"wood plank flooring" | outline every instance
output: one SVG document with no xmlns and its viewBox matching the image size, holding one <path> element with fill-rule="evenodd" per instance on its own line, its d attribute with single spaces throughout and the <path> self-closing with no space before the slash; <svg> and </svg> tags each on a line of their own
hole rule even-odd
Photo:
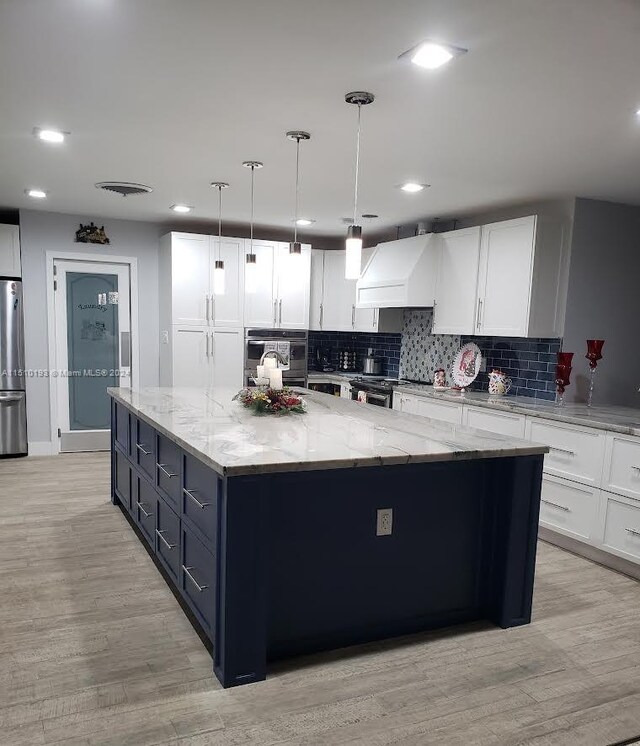
<svg viewBox="0 0 640 746">
<path fill-rule="evenodd" d="M 533 624 L 508 631 L 476 625 L 294 660 L 271 668 L 266 682 L 224 691 L 213 677 L 211 658 L 120 511 L 109 503 L 109 463 L 107 454 L 77 454 L 58 457 L 0 461 L 0 745 L 19 744 L 215 746 L 303 744 L 482 746 L 607 746 L 640 736 L 640 583 L 541 542 L 539 549 Z"/>
</svg>

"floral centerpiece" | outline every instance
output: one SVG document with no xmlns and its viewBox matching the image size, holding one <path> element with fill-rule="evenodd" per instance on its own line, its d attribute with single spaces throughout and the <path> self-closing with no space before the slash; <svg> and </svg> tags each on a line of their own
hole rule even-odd
<svg viewBox="0 0 640 746">
<path fill-rule="evenodd" d="M 305 402 L 289 388 L 275 389 L 268 387 L 252 387 L 243 389 L 235 396 L 233 400 L 237 400 L 246 408 L 251 409 L 257 414 L 282 414 L 291 412 L 296 413 L 305 413 Z"/>
</svg>

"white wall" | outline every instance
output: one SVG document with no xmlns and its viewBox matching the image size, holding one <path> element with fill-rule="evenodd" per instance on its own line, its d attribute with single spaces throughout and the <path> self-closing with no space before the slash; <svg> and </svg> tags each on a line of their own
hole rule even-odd
<svg viewBox="0 0 640 746">
<path fill-rule="evenodd" d="M 589 362 L 584 358 L 587 338 L 604 339 L 603 357 L 597 368 L 594 404 L 615 404 L 640 407 L 640 346 L 637 339 L 637 305 L 640 277 L 640 207 L 585 199 L 577 199 L 573 232 L 567 308 L 563 349 L 574 353 L 572 383 L 566 394 L 568 401 L 585 401 L 588 389 Z"/>
<path fill-rule="evenodd" d="M 25 323 L 25 360 L 27 370 L 49 370 L 53 364 L 49 359 L 48 345 L 46 267 L 46 252 L 51 251 L 85 253 L 89 257 L 96 254 L 136 257 L 138 262 L 138 273 L 140 380 L 140 386 L 157 386 L 159 373 L 158 270 L 159 236 L 163 231 L 159 225 L 136 221 L 110 220 L 102 221 L 94 216 L 78 216 L 45 212 L 21 210 L 20 220 Z M 45 378 L 27 377 L 27 420 L 30 451 L 43 454 L 51 444 L 49 381 Z M 80 224 L 92 221 L 100 225 L 104 224 L 111 243 L 105 246 L 75 243 L 75 232 Z"/>
</svg>

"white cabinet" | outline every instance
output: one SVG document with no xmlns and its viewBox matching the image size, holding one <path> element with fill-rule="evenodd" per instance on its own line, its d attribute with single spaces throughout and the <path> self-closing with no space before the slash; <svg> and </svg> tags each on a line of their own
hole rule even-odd
<svg viewBox="0 0 640 746">
<path fill-rule="evenodd" d="M 602 494 L 604 501 L 603 508 L 604 518 L 602 548 L 624 558 L 636 563 L 640 562 L 640 502 L 604 492 Z"/>
<path fill-rule="evenodd" d="M 244 334 L 242 329 L 231 329 L 217 328 L 210 333 L 211 337 L 209 352 L 210 380 L 213 385 L 235 389 L 239 389 L 244 385 L 243 374 L 243 359 Z"/>
<path fill-rule="evenodd" d="M 525 427 L 526 421 L 524 416 L 518 414 L 506 412 L 493 412 L 483 408 L 464 406 L 463 424 L 467 426 L 520 439 L 524 439 L 525 435 Z"/>
<path fill-rule="evenodd" d="M 562 228 L 556 223 L 543 223 L 535 215 L 482 226 L 477 299 L 476 334 L 486 336 L 531 337 L 562 337 L 563 325 L 563 307 L 566 300 L 566 284 L 563 280 Z"/>
<path fill-rule="evenodd" d="M 211 324 L 217 328 L 238 328 L 243 326 L 243 278 L 244 244 L 243 239 L 223 237 L 220 243 L 218 237 L 212 237 L 211 242 L 210 269 L 211 275 L 210 283 L 211 313 Z M 219 258 L 224 262 L 225 278 L 225 292 L 221 295 L 213 294 L 213 274 L 216 262 Z"/>
<path fill-rule="evenodd" d="M 239 329 L 211 329 L 207 327 L 198 327 L 187 325 L 176 325 L 173 329 L 173 355 L 170 382 L 163 378 L 162 384 L 180 387 L 209 387 L 214 385 L 239 389 L 243 386 L 243 331 Z"/>
<path fill-rule="evenodd" d="M 301 256 L 290 256 L 287 243 L 271 241 L 253 241 L 253 252 L 256 256 L 257 280 L 255 292 L 245 293 L 244 304 L 244 323 L 246 327 L 267 328 L 307 329 L 309 325 L 309 295 L 311 246 L 303 244 Z M 246 241 L 245 250 L 249 252 L 249 242 Z"/>
<path fill-rule="evenodd" d="M 540 521 L 543 526 L 567 535 L 583 540 L 590 540 L 594 538 L 596 520 L 599 508 L 600 490 L 588 486 L 567 480 L 545 475 L 543 479 L 540 512 Z"/>
<path fill-rule="evenodd" d="M 20 251 L 19 228 L 17 225 L 0 224 L 0 277 L 15 278 L 21 277 L 21 262 Z"/>
<path fill-rule="evenodd" d="M 634 498 L 640 499 L 640 438 L 633 437 L 610 433 L 607 437 L 607 449 L 602 487 L 609 491 L 614 492 Z"/>
<path fill-rule="evenodd" d="M 346 383 L 340 383 L 340 397 L 350 399 L 352 398 L 352 393 L 350 384 Z"/>
<path fill-rule="evenodd" d="M 462 424 L 463 409 L 462 405 L 454 402 L 439 401 L 429 398 L 411 394 L 401 393 L 398 397 L 394 396 L 393 408 L 398 409 L 404 413 L 415 414 L 459 425 Z M 396 408 L 396 401 L 400 404 Z"/>
<path fill-rule="evenodd" d="M 475 333 L 476 323 L 478 277 L 481 227 L 473 227 L 439 234 L 439 256 L 433 316 L 433 333 L 440 334 L 470 335 Z"/>
<path fill-rule="evenodd" d="M 314 250 L 311 265 L 311 301 L 310 328 L 314 330 L 399 333 L 402 329 L 403 309 L 360 308 L 356 306 L 356 280 L 345 280 L 345 250 Z M 362 268 L 366 267 L 375 249 L 369 248 L 362 251 Z"/>
</svg>

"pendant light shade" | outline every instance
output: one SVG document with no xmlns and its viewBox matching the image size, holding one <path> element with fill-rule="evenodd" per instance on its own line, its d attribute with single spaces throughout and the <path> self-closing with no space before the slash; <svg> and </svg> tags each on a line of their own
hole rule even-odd
<svg viewBox="0 0 640 746">
<path fill-rule="evenodd" d="M 358 188 L 360 156 L 361 122 L 361 110 L 363 105 L 368 105 L 374 101 L 374 94 L 362 91 L 354 91 L 345 95 L 345 101 L 358 107 L 355 172 L 353 222 L 348 229 L 346 243 L 345 279 L 356 280 L 360 277 L 362 256 L 362 227 L 357 224 Z"/>
<path fill-rule="evenodd" d="M 211 186 L 218 189 L 218 205 L 219 209 L 218 224 L 218 244 L 217 251 L 218 259 L 215 260 L 213 278 L 213 291 L 215 296 L 221 296 L 225 294 L 225 270 L 221 252 L 222 246 L 222 190 L 228 188 L 229 184 L 225 182 L 213 182 Z"/>
<path fill-rule="evenodd" d="M 302 251 L 301 244 L 297 239 L 299 196 L 300 164 L 300 140 L 310 140 L 310 133 L 303 131 L 290 131 L 286 133 L 286 137 L 291 140 L 296 142 L 296 167 L 295 190 L 294 230 L 293 240 L 289 245 L 289 252 L 290 256 L 301 256 Z"/>
<path fill-rule="evenodd" d="M 255 170 L 263 167 L 263 163 L 256 161 L 245 161 L 242 165 L 247 168 L 251 168 L 251 194 L 250 198 L 251 204 L 250 233 L 250 242 L 249 251 L 245 257 L 245 292 L 251 294 L 256 293 L 258 284 L 257 269 L 257 257 L 253 250 L 254 216 L 254 182 Z"/>
</svg>

